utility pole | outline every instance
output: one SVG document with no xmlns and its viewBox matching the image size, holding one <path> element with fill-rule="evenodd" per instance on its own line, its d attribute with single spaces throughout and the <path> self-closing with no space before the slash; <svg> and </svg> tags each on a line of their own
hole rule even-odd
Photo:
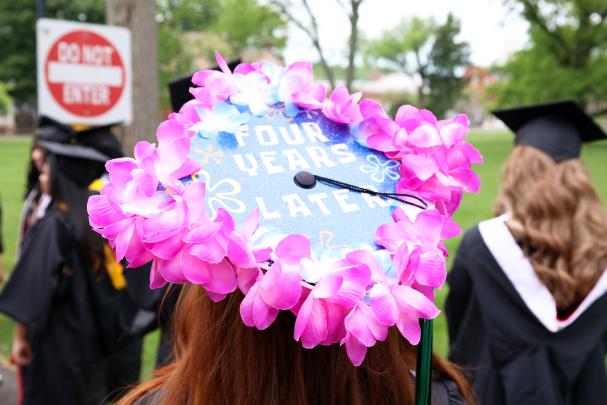
<svg viewBox="0 0 607 405">
<path fill-rule="evenodd" d="M 44 18 L 45 18 L 46 11 L 45 4 L 45 0 L 37 0 L 37 19 Z"/>
<path fill-rule="evenodd" d="M 133 119 L 130 125 L 118 127 L 117 135 L 120 140 L 125 155 L 133 157 L 135 144 L 141 141 L 156 142 L 156 131 L 160 123 L 159 104 L 158 75 L 157 30 L 155 18 L 156 12 L 156 5 L 154 0 L 106 0 L 106 21 L 108 25 L 115 25 L 130 28 L 132 35 L 132 53 Z"/>
</svg>

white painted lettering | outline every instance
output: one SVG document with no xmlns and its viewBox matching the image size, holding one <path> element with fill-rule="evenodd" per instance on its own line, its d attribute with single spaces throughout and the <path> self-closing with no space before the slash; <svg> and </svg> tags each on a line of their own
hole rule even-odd
<svg viewBox="0 0 607 405">
<path fill-rule="evenodd" d="M 309 164 L 306 162 L 299 152 L 295 149 L 289 149 L 287 150 L 283 150 L 283 155 L 287 157 L 289 162 L 289 166 L 290 170 L 297 170 L 297 166 L 301 166 L 301 169 L 306 169 L 310 168 Z"/>
<path fill-rule="evenodd" d="M 284 127 L 280 127 L 279 129 L 286 143 L 292 145 L 296 145 L 304 143 L 305 141 L 297 124 L 291 124 L 290 127 L 295 137 L 295 139 L 291 139 L 287 131 Z"/>
<path fill-rule="evenodd" d="M 261 212 L 265 220 L 266 219 L 276 219 L 281 217 L 280 213 L 277 211 L 273 211 L 275 212 L 268 213 L 266 206 L 262 198 L 260 197 L 256 197 L 256 200 L 259 206 Z"/>
<path fill-rule="evenodd" d="M 321 162 L 325 164 L 328 167 L 332 167 L 336 165 L 329 160 L 325 150 L 320 147 L 309 147 L 305 148 L 307 152 L 310 156 L 316 166 L 317 167 L 321 167 Z"/>
<path fill-rule="evenodd" d="M 389 204 L 378 196 L 373 196 L 369 194 L 365 193 L 361 193 L 365 201 L 366 201 L 370 208 L 374 208 L 374 203 L 376 203 L 381 207 L 387 207 Z M 367 190 L 377 191 L 377 190 L 374 186 L 370 185 L 366 185 L 361 187 L 362 188 L 369 189 Z"/>
<path fill-rule="evenodd" d="M 322 200 L 323 199 L 328 197 L 326 193 L 320 193 L 322 194 L 318 194 L 308 195 L 309 201 L 317 203 L 322 212 L 325 216 L 330 214 L 330 212 Z"/>
<path fill-rule="evenodd" d="M 291 195 L 283 196 L 283 201 L 287 202 L 290 210 L 290 215 L 292 218 L 297 217 L 297 213 L 300 212 L 305 216 L 312 215 L 311 211 L 307 208 L 301 199 L 296 193 Z M 297 201 L 297 206 L 296 204 Z"/>
<path fill-rule="evenodd" d="M 263 125 L 265 126 L 256 126 L 255 128 L 258 139 L 261 145 L 278 145 L 278 139 L 276 134 L 274 130 L 271 126 Z M 264 132 L 268 134 L 269 140 L 264 140 Z"/>
<path fill-rule="evenodd" d="M 275 151 L 271 151 L 267 152 L 260 152 L 259 154 L 262 161 L 269 173 L 272 174 L 284 172 L 284 170 L 282 166 L 273 166 L 271 162 L 275 160 L 275 157 L 272 156 L 277 155 Z"/>
<path fill-rule="evenodd" d="M 315 123 L 302 123 L 302 125 L 305 131 L 312 142 L 316 142 L 315 138 L 319 139 L 322 142 L 327 142 L 330 140 L 324 136 L 320 127 Z"/>
<path fill-rule="evenodd" d="M 241 171 L 245 171 L 251 176 L 253 176 L 258 175 L 257 174 L 258 165 L 253 155 L 251 154 L 246 154 L 245 156 L 249 161 L 250 162 L 252 167 L 249 168 L 245 167 L 245 164 L 241 154 L 235 154 L 234 158 L 238 166 Z"/>
<path fill-rule="evenodd" d="M 334 196 L 337 200 L 339 204 L 344 212 L 350 212 L 359 210 L 359 209 L 358 205 L 354 204 L 348 204 L 345 200 L 349 198 L 350 197 L 346 194 L 350 192 L 349 191 L 348 189 L 344 189 L 340 190 L 337 190 L 333 191 Z"/>
<path fill-rule="evenodd" d="M 245 144 L 243 139 L 243 137 L 248 136 L 249 136 L 248 132 L 239 132 L 235 133 L 235 135 L 236 138 L 239 146 L 245 146 Z M 247 131 L 249 130 L 248 126 L 244 125 L 242 126 L 245 131 Z"/>
<path fill-rule="evenodd" d="M 344 150 L 348 151 L 349 150 L 347 145 L 345 144 L 336 144 L 331 146 L 331 151 L 337 155 L 343 156 L 347 156 L 345 157 L 339 158 L 337 159 L 341 162 L 340 163 L 344 164 L 352 162 L 356 160 L 356 158 L 354 154 L 347 152 L 343 152 L 339 150 Z"/>
</svg>

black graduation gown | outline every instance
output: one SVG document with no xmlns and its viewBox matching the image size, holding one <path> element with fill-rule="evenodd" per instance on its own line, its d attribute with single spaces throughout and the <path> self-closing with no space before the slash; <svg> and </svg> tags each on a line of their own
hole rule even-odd
<svg viewBox="0 0 607 405">
<path fill-rule="evenodd" d="M 124 273 L 127 283 L 127 289 L 132 299 L 140 308 L 129 328 L 132 334 L 142 336 L 160 327 L 161 333 L 160 340 L 157 353 L 156 368 L 169 364 L 172 358 L 172 348 L 171 325 L 172 314 L 178 300 L 182 287 L 180 284 L 168 284 L 163 287 L 152 290 L 149 286 L 149 276 L 151 269 L 151 262 L 137 268 L 127 268 Z"/>
<path fill-rule="evenodd" d="M 602 275 L 593 289 L 572 314 L 565 320 L 558 320 L 555 301 L 546 287 L 542 284 L 504 223 L 504 216 L 480 223 L 466 233 L 460 246 L 452 269 L 447 278 L 450 288 L 445 308 L 449 328 L 451 361 L 461 365 L 470 366 L 475 390 L 482 404 L 497 405 L 607 405 L 607 379 L 605 364 L 607 333 L 607 271 Z"/>
<path fill-rule="evenodd" d="M 31 365 L 22 368 L 24 394 L 23 405 L 99 405 L 105 396 L 105 389 L 99 368 L 102 357 L 99 341 L 100 332 L 94 306 L 91 302 L 91 283 L 90 266 L 80 254 L 73 232 L 73 226 L 67 213 L 52 207 L 25 235 L 21 258 L 8 282 L 0 295 L 0 311 L 6 314 L 29 328 L 28 339 L 34 352 Z"/>
</svg>

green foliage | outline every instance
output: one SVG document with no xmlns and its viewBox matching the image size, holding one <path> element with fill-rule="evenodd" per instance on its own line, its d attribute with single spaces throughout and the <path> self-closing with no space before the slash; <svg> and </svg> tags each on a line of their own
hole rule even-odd
<svg viewBox="0 0 607 405">
<path fill-rule="evenodd" d="M 170 29 L 167 25 L 161 24 L 158 27 L 158 50 L 159 78 L 160 106 L 163 111 L 171 108 L 170 97 L 168 86 L 168 82 L 179 77 L 184 76 L 191 73 L 191 63 L 192 57 L 184 48 L 184 44 L 180 35 L 177 31 Z"/>
<path fill-rule="evenodd" d="M 9 95 L 9 91 L 12 87 L 12 86 L 2 82 L 0 82 L 0 115 L 6 115 L 8 112 L 10 106 L 13 102 L 13 98 Z"/>
<path fill-rule="evenodd" d="M 465 42 L 456 42 L 455 38 L 461 31 L 460 21 L 449 14 L 446 22 L 438 27 L 433 19 L 423 19 L 416 17 L 404 19 L 392 29 L 385 30 L 379 39 L 368 43 L 367 55 L 376 59 L 392 69 L 410 74 L 418 73 L 423 83 L 418 90 L 417 107 L 431 109 L 437 117 L 443 118 L 447 110 L 453 106 L 460 94 L 465 84 L 464 79 L 457 75 L 458 71 L 469 65 L 469 45 Z M 427 97 L 424 91 L 425 86 L 431 91 Z"/>
<path fill-rule="evenodd" d="M 159 23 L 163 23 L 180 32 L 189 31 L 203 31 L 209 29 L 213 24 L 221 9 L 219 0 L 157 0 L 157 14 L 156 19 Z"/>
<path fill-rule="evenodd" d="M 255 0 L 223 0 L 220 5 L 224 11 L 218 15 L 212 29 L 221 36 L 231 48 L 234 55 L 240 55 L 245 48 L 261 49 L 267 46 L 282 50 L 286 45 L 286 21 L 277 13 L 267 6 L 261 5 Z"/>
<path fill-rule="evenodd" d="M 523 6 L 522 16 L 530 23 L 530 42 L 528 48 L 518 52 L 502 67 L 494 69 L 503 79 L 488 90 L 495 95 L 496 102 L 493 107 L 502 108 L 557 99 L 572 98 L 587 106 L 591 102 L 607 102 L 607 3 L 603 0 L 545 0 L 541 2 L 534 0 L 508 0 L 512 5 L 519 4 Z"/>
<path fill-rule="evenodd" d="M 0 42 L 2 46 L 2 52 L 0 52 L 0 81 L 8 82 L 14 85 L 11 94 L 19 105 L 23 103 L 35 104 L 36 96 L 36 34 L 35 30 L 36 16 L 36 0 L 1 0 L 0 5 Z M 100 23 L 105 23 L 105 5 L 104 0 L 46 0 L 46 17 Z"/>
<path fill-rule="evenodd" d="M 428 57 L 431 62 L 431 69 L 428 75 L 428 86 L 430 89 L 430 93 L 427 99 L 427 103 L 425 107 L 432 111 L 438 118 L 444 118 L 447 112 L 455 103 L 459 97 L 466 83 L 464 78 L 456 74 L 457 69 L 461 70 L 470 64 L 469 59 L 470 52 L 467 42 L 456 42 L 455 37 L 461 33 L 461 23 L 450 13 L 447 18 L 446 22 L 436 30 L 434 43 Z"/>
<path fill-rule="evenodd" d="M 380 59 L 380 60 L 398 70 L 404 71 L 410 74 L 417 73 L 424 70 L 426 66 L 426 62 L 423 57 L 422 50 L 434 33 L 436 25 L 433 19 L 423 19 L 416 17 L 409 19 L 405 18 L 393 28 L 384 31 L 379 39 L 370 42 L 368 51 L 370 55 Z M 414 54 L 416 64 L 412 65 L 409 60 L 410 53 Z"/>
</svg>

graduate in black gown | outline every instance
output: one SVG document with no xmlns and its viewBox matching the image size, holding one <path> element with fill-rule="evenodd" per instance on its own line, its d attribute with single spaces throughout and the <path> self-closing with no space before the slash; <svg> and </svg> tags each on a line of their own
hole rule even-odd
<svg viewBox="0 0 607 405">
<path fill-rule="evenodd" d="M 591 182 L 586 167 L 578 158 L 582 143 L 607 137 L 577 103 L 568 101 L 494 112 L 516 133 L 515 147 L 505 164 L 501 189 L 493 211 L 497 217 L 483 222 L 466 232 L 447 280 L 450 287 L 445 309 L 449 328 L 451 361 L 471 368 L 473 387 L 482 405 L 592 405 L 607 404 L 607 379 L 605 360 L 607 344 L 607 220 L 604 209 Z"/>
<path fill-rule="evenodd" d="M 23 405 L 52 404 L 96 405 L 102 403 L 106 390 L 99 368 L 103 366 L 103 345 L 112 340 L 107 334 L 101 314 L 108 308 L 101 308 L 95 299 L 97 285 L 110 284 L 109 277 L 105 277 L 103 240 L 90 229 L 86 215 L 87 187 L 95 177 L 98 169 L 108 158 L 92 148 L 41 141 L 40 145 L 48 151 L 40 178 L 41 189 L 52 198 L 44 216 L 29 229 L 24 238 L 21 257 L 10 279 L 0 295 L 0 311 L 16 320 L 12 356 L 21 369 L 24 390 Z"/>
<path fill-rule="evenodd" d="M 101 306 L 110 305 L 115 309 L 113 315 L 106 316 L 109 327 L 122 328 L 121 333 L 114 333 L 118 336 L 116 342 L 109 342 L 104 367 L 99 368 L 105 370 L 102 378 L 106 385 L 107 401 L 114 401 L 125 389 L 139 380 L 143 340 L 142 336 L 130 334 L 126 324 L 131 320 L 138 308 L 125 288 L 126 281 L 122 273 L 126 263 L 117 263 L 111 258 L 114 254 L 104 241 L 106 258 L 105 262 L 112 287 L 106 283 L 99 283 L 92 286 L 97 290 L 96 299 L 101 302 Z M 48 141 L 94 148 L 111 159 L 120 158 L 124 156 L 118 140 L 112 133 L 113 124 L 95 127 L 81 127 L 77 130 L 45 116 L 40 116 L 38 127 L 32 149 L 32 157 L 29 171 L 26 198 L 22 212 L 19 229 L 18 244 L 20 249 L 24 237 L 28 231 L 39 219 L 43 218 L 51 198 L 41 190 L 38 178 L 47 153 L 38 141 Z M 90 195 L 98 194 L 102 186 L 110 181 L 103 164 L 95 166 L 94 173 L 90 175 L 95 179 L 88 187 Z M 17 261 L 21 254 L 18 250 Z"/>
</svg>

